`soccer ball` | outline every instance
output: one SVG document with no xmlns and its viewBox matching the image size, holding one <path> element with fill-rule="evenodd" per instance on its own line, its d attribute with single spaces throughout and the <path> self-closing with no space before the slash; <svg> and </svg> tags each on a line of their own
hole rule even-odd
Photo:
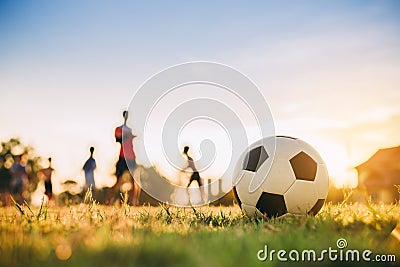
<svg viewBox="0 0 400 267">
<path fill-rule="evenodd" d="M 245 214 L 252 216 L 264 215 L 269 218 L 282 216 L 288 213 L 293 214 L 308 214 L 315 215 L 322 207 L 327 196 L 329 184 L 329 178 L 327 168 L 323 160 L 314 148 L 302 140 L 296 138 L 284 136 L 266 137 L 265 138 L 253 144 L 241 155 L 234 171 L 233 190 L 238 203 Z"/>
</svg>

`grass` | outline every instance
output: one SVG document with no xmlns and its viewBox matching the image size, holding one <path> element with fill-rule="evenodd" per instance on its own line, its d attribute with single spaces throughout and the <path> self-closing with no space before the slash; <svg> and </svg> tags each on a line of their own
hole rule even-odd
<svg viewBox="0 0 400 267">
<path fill-rule="evenodd" d="M 250 218 L 243 215 L 238 206 L 226 207 L 179 208 L 164 205 L 157 207 L 130 207 L 124 200 L 120 206 L 111 207 L 98 205 L 88 192 L 82 204 L 66 207 L 48 207 L 44 205 L 37 209 L 15 203 L 14 207 L 1 208 L 0 223 L 0 266 L 133 266 L 275 266 L 288 264 L 277 261 L 261 262 L 257 260 L 257 252 L 267 244 L 270 249 L 300 250 L 309 249 L 320 251 L 329 247 L 336 248 L 336 239 L 343 238 L 347 239 L 349 249 L 372 250 L 374 254 L 395 254 L 398 265 L 400 261 L 400 241 L 394 237 L 393 230 L 400 221 L 400 205 L 356 204 L 342 203 L 338 205 L 326 204 L 316 217 L 306 216 L 288 216 L 280 219 Z M 334 263 L 327 260 L 317 265 L 331 265 Z M 362 263 L 353 261 L 354 266 Z M 392 267 L 396 263 L 386 263 Z M 344 262 L 335 262 L 342 266 Z M 386 266 L 383 262 L 377 266 Z M 363 267 L 369 265 L 362 262 Z M 308 266 L 312 264 L 301 262 Z"/>
</svg>

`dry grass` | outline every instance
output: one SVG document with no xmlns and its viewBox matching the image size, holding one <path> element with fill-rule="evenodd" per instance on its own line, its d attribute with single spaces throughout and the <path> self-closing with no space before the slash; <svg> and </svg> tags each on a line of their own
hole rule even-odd
<svg viewBox="0 0 400 267">
<path fill-rule="evenodd" d="M 323 209 L 316 217 L 306 216 L 289 216 L 279 219 L 250 218 L 243 215 L 237 206 L 227 207 L 177 208 L 163 205 L 159 207 L 131 207 L 123 203 L 119 206 L 112 207 L 98 205 L 88 194 L 83 204 L 66 207 L 49 207 L 45 205 L 38 209 L 32 209 L 26 205 L 2 208 L 0 218 L 0 266 L 9 266 L 160 266 L 251 266 L 260 264 L 256 257 L 257 251 L 267 244 L 275 249 L 304 249 L 309 248 L 320 250 L 335 245 L 336 240 L 341 237 L 345 238 L 353 249 L 369 249 L 377 253 L 395 253 L 400 260 L 399 241 L 390 234 L 399 222 L 400 212 L 400 205 L 354 204 L 325 205 Z"/>
</svg>

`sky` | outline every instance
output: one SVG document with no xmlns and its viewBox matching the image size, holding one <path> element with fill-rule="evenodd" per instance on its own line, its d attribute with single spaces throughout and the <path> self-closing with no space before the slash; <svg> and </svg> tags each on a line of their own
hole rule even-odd
<svg viewBox="0 0 400 267">
<path fill-rule="evenodd" d="M 113 136 L 115 127 L 122 123 L 121 113 L 129 104 L 134 94 L 149 77 L 170 66 L 191 61 L 206 61 L 217 62 L 231 66 L 248 76 L 260 89 L 269 103 L 274 119 L 276 133 L 300 137 L 314 146 L 326 161 L 334 185 L 355 185 L 354 166 L 366 160 L 379 148 L 400 145 L 400 3 L 395 1 L 195 1 L 14 1 L 1 0 L 0 6 L 0 141 L 16 136 L 36 149 L 36 153 L 44 158 L 52 156 L 55 170 L 55 180 L 60 181 L 70 178 L 82 179 L 82 167 L 89 154 L 89 147 L 94 145 L 98 169 L 95 176 L 99 184 L 110 184 L 119 150 Z M 138 164 L 142 157 L 138 154 Z"/>
</svg>

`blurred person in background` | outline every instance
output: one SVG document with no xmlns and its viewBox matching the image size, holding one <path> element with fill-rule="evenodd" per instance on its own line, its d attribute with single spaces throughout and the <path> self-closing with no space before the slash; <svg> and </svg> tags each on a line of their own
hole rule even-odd
<svg viewBox="0 0 400 267">
<path fill-rule="evenodd" d="M 112 204 L 116 193 L 120 188 L 124 182 L 125 179 L 122 179 L 123 175 L 126 174 L 130 176 L 129 181 L 131 184 L 130 196 L 133 205 L 139 205 L 140 189 L 139 185 L 135 182 L 133 178 L 133 174 L 136 169 L 136 156 L 133 147 L 133 141 L 136 136 L 132 133 L 132 129 L 127 126 L 128 111 L 123 111 L 122 116 L 123 114 L 124 123 L 120 126 L 115 129 L 115 141 L 121 144 L 119 158 L 116 164 L 116 176 L 117 180 L 114 186 L 110 190 L 107 199 L 107 204 Z"/>
<path fill-rule="evenodd" d="M 86 191 L 90 188 L 92 188 L 93 191 L 91 192 L 94 192 L 96 188 L 95 189 L 94 171 L 96 168 L 96 162 L 94 158 L 93 159 L 94 147 L 90 147 L 89 152 L 90 152 L 90 156 L 85 163 L 83 167 L 83 168 L 85 175 L 85 184 L 84 191 Z"/>
<path fill-rule="evenodd" d="M 52 178 L 52 174 L 54 171 L 54 169 L 52 167 L 52 159 L 50 156 L 48 159 L 48 167 L 46 168 L 44 168 L 38 171 L 38 176 L 44 181 L 45 193 L 45 194 L 48 198 L 50 201 L 53 197 L 53 193 Z"/>
<path fill-rule="evenodd" d="M 12 178 L 12 175 L 9 169 L 8 169 L 4 166 L 5 160 L 4 158 L 0 157 L 0 206 L 6 206 L 11 204 L 10 197 L 10 186 Z"/>
<path fill-rule="evenodd" d="M 27 191 L 26 191 L 28 183 L 28 176 L 26 170 L 26 154 L 21 154 L 23 155 L 18 155 L 14 156 L 14 162 L 10 170 L 12 175 L 12 179 L 10 185 L 11 192 L 17 202 L 22 203 L 27 196 Z"/>
</svg>

